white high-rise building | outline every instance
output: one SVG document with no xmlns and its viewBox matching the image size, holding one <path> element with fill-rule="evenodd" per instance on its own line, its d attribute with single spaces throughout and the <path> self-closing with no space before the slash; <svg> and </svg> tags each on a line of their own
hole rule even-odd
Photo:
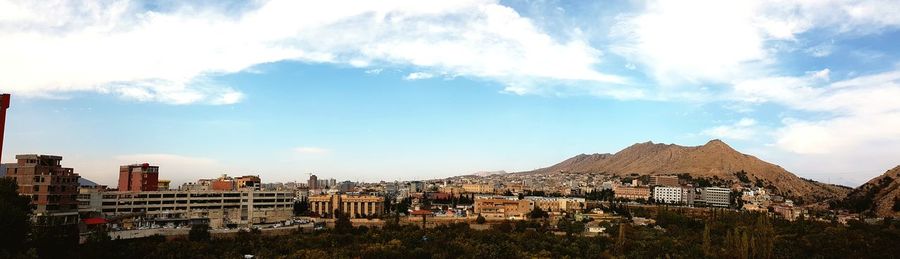
<svg viewBox="0 0 900 259">
<path fill-rule="evenodd" d="M 670 204 L 682 202 L 682 187 L 662 186 L 656 186 L 653 190 L 653 197 L 657 202 L 662 203 L 670 203 Z"/>
</svg>

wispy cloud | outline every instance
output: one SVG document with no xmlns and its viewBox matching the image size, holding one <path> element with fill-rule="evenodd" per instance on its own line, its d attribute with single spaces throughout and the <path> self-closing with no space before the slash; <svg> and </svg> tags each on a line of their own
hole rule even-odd
<svg viewBox="0 0 900 259">
<path fill-rule="evenodd" d="M 407 80 L 414 80 L 429 79 L 434 77 L 434 75 L 430 73 L 424 72 L 414 72 L 409 74 L 404 78 Z"/>
<path fill-rule="evenodd" d="M 4 79 L 4 87 L 18 94 L 36 96 L 77 91 L 90 91 L 115 94 L 130 99 L 178 104 L 198 103 L 227 104 L 239 102 L 243 96 L 238 89 L 207 83 L 217 75 L 245 71 L 258 64 L 289 60 L 319 63 L 344 63 L 358 68 L 387 64 L 417 67 L 448 74 L 489 79 L 506 84 L 527 84 L 536 80 L 612 83 L 624 82 L 623 78 L 598 71 L 595 67 L 600 61 L 601 52 L 579 38 L 557 39 L 550 36 L 512 9 L 490 0 L 454 1 L 397 1 L 381 2 L 272 0 L 259 2 L 236 10 L 214 6 L 201 6 L 176 3 L 162 11 L 146 10 L 138 3 L 128 1 L 40 2 L 3 2 L 0 14 L 0 70 Z"/>
<path fill-rule="evenodd" d="M 707 129 L 702 132 L 705 135 L 715 138 L 742 140 L 751 139 L 757 135 L 757 121 L 750 118 L 742 118 L 741 120 L 729 125 L 722 125 Z"/>
</svg>

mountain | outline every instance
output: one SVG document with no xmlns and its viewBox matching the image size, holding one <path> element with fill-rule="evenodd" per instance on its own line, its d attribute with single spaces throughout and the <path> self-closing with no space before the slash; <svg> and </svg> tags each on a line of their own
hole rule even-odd
<svg viewBox="0 0 900 259">
<path fill-rule="evenodd" d="M 870 213 L 881 217 L 892 216 L 896 217 L 900 216 L 900 166 L 898 166 L 852 190 L 836 207 L 847 209 L 859 213 Z"/>
<path fill-rule="evenodd" d="M 799 201 L 817 201 L 843 197 L 850 189 L 845 187 L 820 183 L 798 177 L 779 166 L 766 162 L 755 157 L 738 152 L 720 140 L 712 140 L 704 145 L 690 147 L 671 144 L 660 144 L 649 142 L 635 144 L 614 154 L 581 154 L 549 167 L 524 173 L 550 173 L 561 172 L 584 173 L 605 173 L 613 175 L 625 175 L 634 173 L 642 175 L 687 174 L 694 178 L 714 178 L 755 183 L 772 188 L 775 192 Z"/>
</svg>

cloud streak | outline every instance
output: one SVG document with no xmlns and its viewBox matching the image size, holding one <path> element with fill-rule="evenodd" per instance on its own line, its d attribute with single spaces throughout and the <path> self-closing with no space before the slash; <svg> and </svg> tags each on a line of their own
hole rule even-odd
<svg viewBox="0 0 900 259">
<path fill-rule="evenodd" d="M 0 68 L 6 89 L 25 96 L 58 96 L 65 93 L 87 91 L 114 94 L 128 99 L 176 104 L 206 103 L 211 104 L 231 104 L 241 101 L 244 96 L 238 89 L 212 82 L 217 75 L 241 72 L 259 64 L 282 61 L 347 64 L 357 67 L 367 67 L 385 64 L 411 66 L 448 74 L 488 79 L 509 85 L 533 85 L 538 81 L 619 84 L 626 79 L 597 71 L 595 67 L 600 61 L 601 52 L 580 38 L 554 39 L 515 11 L 494 1 L 392 1 L 380 2 L 271 0 L 234 10 L 212 6 L 176 6 L 162 11 L 146 10 L 130 1 L 40 2 L 1 2 L 0 25 Z"/>
</svg>

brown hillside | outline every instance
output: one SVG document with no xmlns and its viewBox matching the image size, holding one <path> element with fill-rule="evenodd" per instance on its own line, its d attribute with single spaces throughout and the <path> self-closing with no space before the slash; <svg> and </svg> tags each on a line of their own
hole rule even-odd
<svg viewBox="0 0 900 259">
<path fill-rule="evenodd" d="M 688 147 L 671 144 L 659 144 L 648 142 L 635 144 L 612 155 L 608 154 L 579 155 L 552 166 L 532 171 L 532 173 L 545 173 L 564 172 L 585 173 L 590 172 L 620 175 L 635 173 L 643 175 L 674 174 L 688 173 L 693 177 L 717 177 L 721 179 L 738 181 L 735 172 L 744 171 L 752 182 L 760 181 L 773 188 L 776 192 L 786 196 L 805 201 L 817 201 L 834 198 L 844 197 L 849 189 L 800 178 L 779 166 L 763 161 L 753 156 L 740 153 L 720 140 L 713 140 L 701 146 Z"/>
<path fill-rule="evenodd" d="M 892 216 L 896 217 L 900 215 L 900 209 L 894 207 L 900 198 L 900 166 L 898 166 L 873 179 L 850 192 L 844 201 L 847 208 L 858 212 L 871 212 L 881 217 Z"/>
</svg>

